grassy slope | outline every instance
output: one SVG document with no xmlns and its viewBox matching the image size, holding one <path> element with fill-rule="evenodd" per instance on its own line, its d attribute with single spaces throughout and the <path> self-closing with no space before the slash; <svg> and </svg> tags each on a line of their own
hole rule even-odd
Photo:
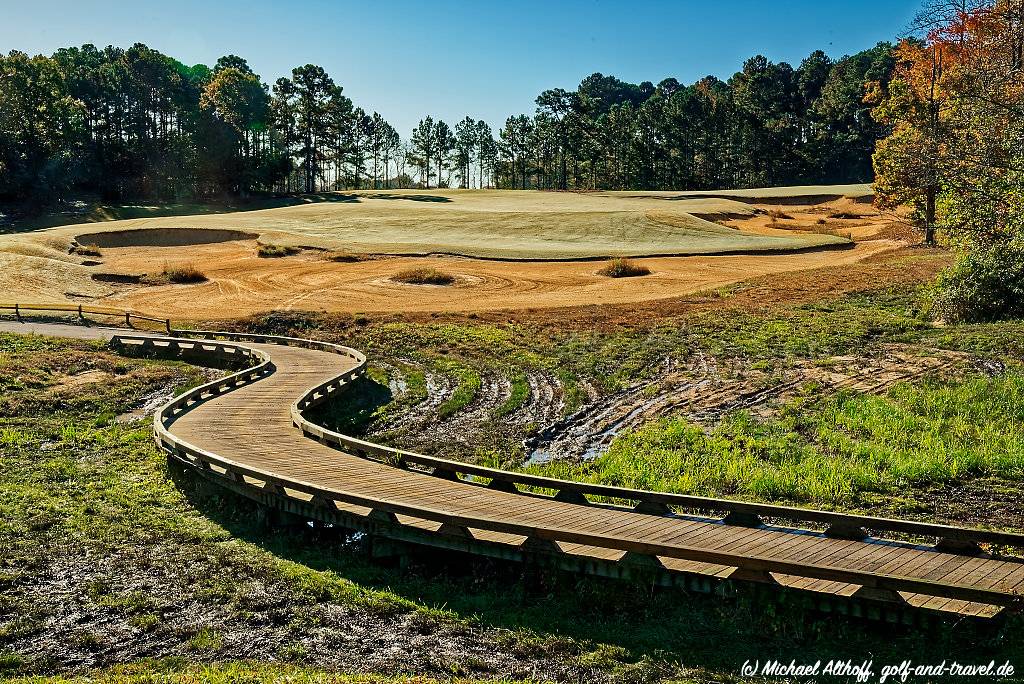
<svg viewBox="0 0 1024 684">
<path fill-rule="evenodd" d="M 94 226 L 70 226 L 40 235 L 65 241 L 71 237 L 102 231 L 160 227 L 229 228 L 260 233 L 266 241 L 287 244 L 342 248 L 355 252 L 394 254 L 446 253 L 489 258 L 564 259 L 663 254 L 694 254 L 745 251 L 785 250 L 846 242 L 841 238 L 825 234 L 803 233 L 782 237 L 741 233 L 693 215 L 749 215 L 753 210 L 744 202 L 729 198 L 680 194 L 595 193 L 587 195 L 525 191 L 434 191 L 336 193 L 327 195 L 328 201 L 232 213 L 200 213 L 195 215 L 117 220 Z M 752 190 L 749 198 L 762 197 Z"/>
</svg>

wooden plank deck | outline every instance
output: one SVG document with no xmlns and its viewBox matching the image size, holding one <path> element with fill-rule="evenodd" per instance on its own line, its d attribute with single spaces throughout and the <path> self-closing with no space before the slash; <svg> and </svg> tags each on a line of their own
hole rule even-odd
<svg viewBox="0 0 1024 684">
<path fill-rule="evenodd" d="M 488 488 L 475 483 L 397 467 L 342 451 L 314 440 L 293 424 L 292 403 L 311 389 L 352 369 L 358 361 L 346 356 L 310 348 L 245 341 L 235 344 L 270 356 L 273 372 L 202 401 L 165 423 L 167 431 L 187 447 L 207 453 L 258 474 L 235 478 L 254 487 L 263 472 L 296 489 L 297 499 L 310 500 L 306 490 L 319 490 L 339 498 L 330 508 L 364 512 L 377 507 L 400 511 L 399 520 L 434 535 L 455 532 L 464 524 L 470 538 L 517 548 L 533 531 L 566 554 L 614 562 L 626 556 L 625 548 L 658 548 L 657 559 L 667 569 L 718 578 L 732 577 L 765 582 L 826 595 L 854 596 L 871 577 L 912 586 L 914 590 L 888 594 L 910 606 L 967 615 L 992 616 L 1017 601 L 1024 583 L 1024 561 L 947 553 L 933 547 L 872 538 L 857 540 L 833 538 L 811 530 L 768 526 L 748 527 L 696 516 L 656 515 L 620 508 L 570 503 L 520 492 Z M 34 327 L 47 334 L 98 337 L 97 330 L 50 325 Z M 989 602 L 964 599 L 972 589 L 987 590 Z M 438 529 L 440 518 L 466 522 Z M 739 568 L 720 562 L 725 557 L 749 567 Z M 786 572 L 764 572 L 771 567 L 785 567 Z M 885 596 L 885 589 L 873 591 L 876 598 Z"/>
<path fill-rule="evenodd" d="M 673 516 L 654 516 L 635 512 L 580 505 L 492 490 L 465 481 L 449 480 L 353 456 L 311 440 L 293 426 L 288 406 L 310 387 L 349 370 L 355 361 L 326 352 L 300 348 L 246 343 L 271 355 L 277 370 L 269 377 L 215 398 L 176 420 L 170 428 L 174 435 L 197 448 L 274 473 L 283 478 L 313 484 L 332 490 L 416 508 L 447 511 L 462 517 L 489 515 L 530 527 L 560 526 L 590 535 L 625 537 L 641 542 L 671 545 L 675 544 L 848 569 L 889 574 L 1009 592 L 1024 579 L 1024 563 L 969 557 L 883 540 L 849 541 L 800 530 L 743 527 Z M 786 575 L 772 576 L 780 585 L 831 594 L 851 595 L 860 587 L 856 584 Z M 996 614 L 998 607 L 908 592 L 902 594 L 910 605 L 940 608 L 955 603 L 959 613 Z M 668 566 L 716 576 L 723 575 L 723 565 L 664 558 Z M 564 552 L 609 559 L 621 558 L 623 552 L 581 544 L 562 544 Z M 486 531 L 475 535 L 486 539 Z"/>
</svg>

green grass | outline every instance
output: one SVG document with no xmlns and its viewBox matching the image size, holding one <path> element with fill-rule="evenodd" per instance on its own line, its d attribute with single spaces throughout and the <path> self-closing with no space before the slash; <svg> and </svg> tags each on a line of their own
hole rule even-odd
<svg viewBox="0 0 1024 684">
<path fill-rule="evenodd" d="M 525 404 L 529 397 L 530 391 L 526 376 L 522 371 L 515 371 L 510 379 L 510 387 L 509 396 L 499 405 L 493 409 L 492 416 L 495 418 L 499 418 L 509 415 L 513 413 Z"/>
<path fill-rule="evenodd" d="M 160 660 L 150 660 L 90 672 L 86 675 L 49 676 L 11 679 L 9 684 L 151 684 L 158 682 L 165 684 L 279 684 L 285 682 L 292 684 L 438 684 L 452 681 L 408 675 L 386 676 L 367 674 L 349 674 L 314 668 L 283 664 L 252 661 L 232 661 L 209 664 L 188 663 L 179 657 Z M 515 684 L 520 680 L 467 678 L 461 677 L 457 681 L 461 684 Z M 687 684 L 690 680 L 677 680 L 682 684 Z"/>
<path fill-rule="evenodd" d="M 438 417 L 442 419 L 448 418 L 470 404 L 475 398 L 481 386 L 481 376 L 475 369 L 453 362 L 438 362 L 438 369 L 456 377 L 457 385 L 451 396 L 439 405 L 437 411 Z"/>
<path fill-rule="evenodd" d="M 862 492 L 901 493 L 908 488 L 951 483 L 965 477 L 995 476 L 1012 481 L 1024 480 L 1024 375 L 1016 371 L 995 377 L 978 375 L 951 382 L 928 381 L 919 385 L 899 384 L 883 397 L 843 392 L 821 397 L 814 387 L 784 407 L 776 418 L 764 422 L 742 412 L 732 414 L 710 431 L 680 419 L 665 419 L 644 426 L 615 440 L 607 453 L 590 463 L 556 462 L 533 470 L 556 476 L 635 488 L 712 496 L 725 494 L 767 501 L 783 500 L 830 505 L 855 503 Z"/>
</svg>

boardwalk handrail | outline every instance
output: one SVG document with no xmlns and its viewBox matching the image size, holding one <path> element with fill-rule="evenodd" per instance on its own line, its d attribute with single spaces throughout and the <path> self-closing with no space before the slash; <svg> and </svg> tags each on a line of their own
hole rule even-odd
<svg viewBox="0 0 1024 684">
<path fill-rule="evenodd" d="M 86 321 L 86 315 L 113 317 L 119 319 L 123 319 L 126 326 L 132 327 L 132 320 L 152 322 L 161 324 L 167 333 L 171 333 L 171 322 L 169 318 L 160 318 L 138 313 L 130 310 L 98 307 L 90 305 L 66 303 L 57 303 L 37 304 L 17 302 L 13 303 L 0 303 L 0 311 L 12 311 L 19 321 L 23 319 L 25 313 L 29 315 L 35 312 L 68 313 L 77 315 L 80 321 Z"/>
<path fill-rule="evenodd" d="M 270 372 L 272 361 L 268 355 L 250 349 L 251 355 L 262 360 L 258 365 L 189 390 L 161 409 L 153 419 L 157 443 L 174 456 L 190 465 L 281 496 L 292 498 L 285 490 L 308 495 L 316 505 L 336 508 L 335 502 L 367 508 L 371 516 L 403 515 L 457 527 L 471 528 L 516 535 L 534 541 L 576 543 L 653 557 L 657 556 L 724 565 L 747 571 L 777 573 L 853 584 L 885 591 L 922 593 L 933 596 L 1005 606 L 1017 606 L 1021 596 L 1014 593 L 954 583 L 945 583 L 917 578 L 855 570 L 828 565 L 788 561 L 696 547 L 645 542 L 614 535 L 598 535 L 555 525 L 535 526 L 512 522 L 490 515 L 477 514 L 470 516 L 332 489 L 301 480 L 281 477 L 270 471 L 240 463 L 192 445 L 177 437 L 168 429 L 177 415 L 200 403 L 252 381 Z M 225 350 L 227 346 L 174 338 L 155 339 L 141 336 L 118 335 L 116 344 L 144 344 L 151 339 L 153 346 L 180 347 L 202 353 Z M 348 377 L 343 386 L 366 371 L 364 365 L 337 377 Z M 341 347 L 307 340 L 315 346 Z M 360 353 L 343 348 L 359 357 Z"/>
<path fill-rule="evenodd" d="M 749 573 L 773 573 L 853 584 L 889 592 L 908 592 L 1002 606 L 1020 606 L 1022 597 L 1016 590 L 987 588 L 955 581 L 943 582 L 905 575 L 866 571 L 819 562 L 782 560 L 768 556 L 651 541 L 567 527 L 559 523 L 528 524 L 499 517 L 496 511 L 462 512 L 391 500 L 374 492 L 359 494 L 339 488 L 329 488 L 241 463 L 194 446 L 171 432 L 175 418 L 207 401 L 274 373 L 273 353 L 243 345 L 245 341 L 306 347 L 343 355 L 355 361 L 354 367 L 304 392 L 290 406 L 291 421 L 307 435 L 352 454 L 404 468 L 430 468 L 429 474 L 461 481 L 460 474 L 490 479 L 489 484 L 473 481 L 465 484 L 502 490 L 524 496 L 547 496 L 517 489 L 519 485 L 556 491 L 552 498 L 565 503 L 592 506 L 604 505 L 586 499 L 586 495 L 638 502 L 633 511 L 653 515 L 672 515 L 671 506 L 728 512 L 720 523 L 759 526 L 761 516 L 826 523 L 835 536 L 859 539 L 867 536 L 863 528 L 936 536 L 947 543 L 937 545 L 935 550 L 969 552 L 978 542 L 1024 547 L 1023 534 L 845 514 L 793 507 L 663 493 L 568 481 L 483 467 L 387 447 L 324 429 L 305 418 L 304 410 L 328 400 L 367 372 L 366 356 L 354 349 L 326 342 L 278 336 L 171 329 L 172 336 L 117 334 L 111 341 L 113 345 L 152 351 L 166 350 L 182 356 L 206 356 L 250 364 L 242 369 L 184 392 L 164 406 L 154 416 L 154 439 L 171 456 L 211 474 L 286 500 L 303 500 L 295 494 L 310 496 L 309 504 L 337 512 L 337 502 L 367 509 L 372 516 L 398 526 L 397 514 L 463 529 L 470 528 L 520 536 L 536 547 L 561 552 L 552 542 L 575 543 L 652 558 L 674 558 L 733 567 Z"/>
<path fill-rule="evenodd" d="M 670 513 L 669 506 L 726 513 L 728 522 L 757 526 L 762 517 L 826 525 L 826 534 L 844 539 L 864 539 L 869 537 L 868 530 L 937 538 L 938 550 L 977 553 L 976 544 L 993 544 L 1024 549 L 1024 534 L 1019 533 L 846 513 L 799 507 L 637 489 L 559 479 L 465 463 L 382 445 L 334 431 L 312 422 L 305 417 L 304 411 L 325 401 L 354 380 L 365 375 L 368 365 L 365 355 L 353 349 L 340 345 L 313 340 L 272 335 L 210 331 L 173 330 L 178 334 L 243 341 L 296 345 L 345 355 L 357 360 L 357 366 L 346 373 L 310 389 L 291 405 L 292 422 L 307 435 L 360 456 L 393 465 L 406 466 L 412 464 L 433 469 L 435 475 L 453 477 L 460 475 L 488 478 L 493 482 L 557 491 L 555 498 L 572 503 L 589 504 L 586 495 L 637 502 L 636 511 L 658 515 Z"/>
</svg>

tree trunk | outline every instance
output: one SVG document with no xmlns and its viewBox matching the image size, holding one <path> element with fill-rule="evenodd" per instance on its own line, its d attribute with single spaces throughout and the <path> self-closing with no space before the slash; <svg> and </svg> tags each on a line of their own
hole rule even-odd
<svg viewBox="0 0 1024 684">
<path fill-rule="evenodd" d="M 936 208 L 937 185 L 929 185 L 926 191 L 925 222 L 925 243 L 930 246 L 936 245 L 935 236 Z"/>
</svg>

